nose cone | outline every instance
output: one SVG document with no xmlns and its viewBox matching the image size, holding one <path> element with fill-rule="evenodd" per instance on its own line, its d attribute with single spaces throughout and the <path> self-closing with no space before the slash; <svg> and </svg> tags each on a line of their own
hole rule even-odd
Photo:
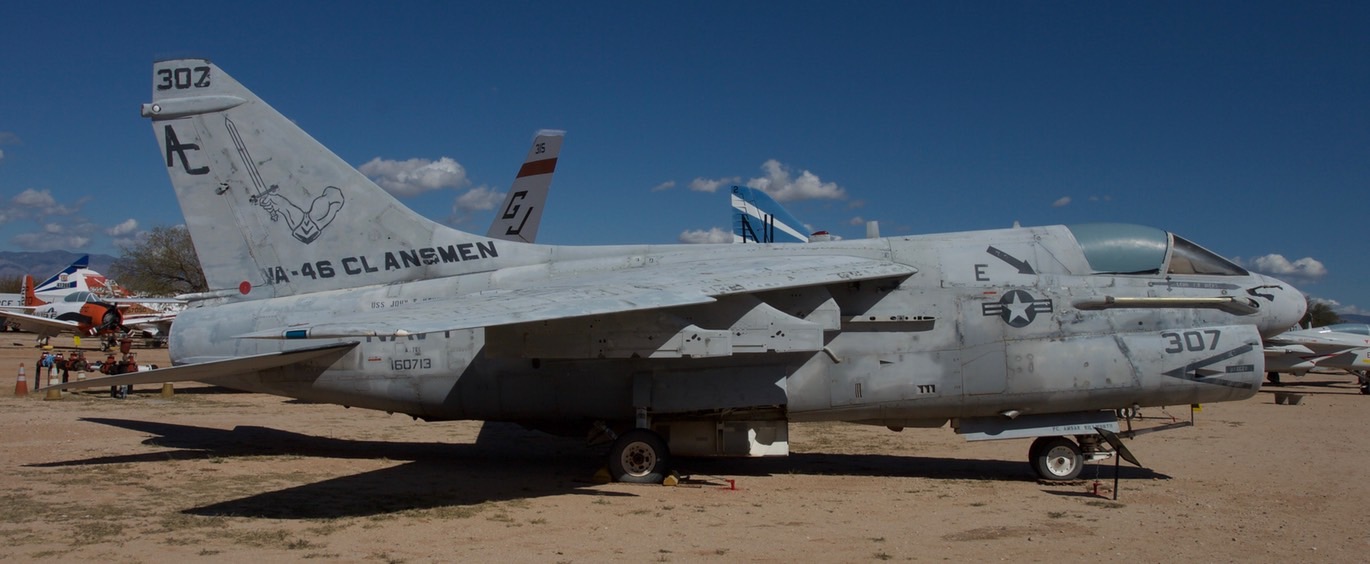
<svg viewBox="0 0 1370 564">
<path fill-rule="evenodd" d="M 1303 317 L 1306 312 L 1307 302 L 1304 294 L 1291 285 L 1276 278 L 1261 275 L 1262 283 L 1247 291 L 1259 302 L 1270 302 L 1262 304 L 1261 318 L 1257 325 L 1262 338 L 1269 338 L 1284 332 L 1295 326 Z"/>
</svg>

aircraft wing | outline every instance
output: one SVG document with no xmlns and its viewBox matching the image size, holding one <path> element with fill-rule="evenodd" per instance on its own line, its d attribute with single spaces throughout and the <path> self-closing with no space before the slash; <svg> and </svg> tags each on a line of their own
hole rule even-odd
<svg viewBox="0 0 1370 564">
<path fill-rule="evenodd" d="M 43 337 L 65 331 L 80 333 L 79 324 L 73 321 L 61 320 L 19 312 L 5 311 L 0 313 L 0 317 L 19 326 L 21 330 L 36 333 Z"/>
<path fill-rule="evenodd" d="M 718 297 L 799 287 L 909 276 L 917 269 L 883 260 L 844 256 L 812 256 L 797 260 L 792 257 L 697 261 L 603 273 L 584 274 L 555 279 L 554 285 L 502 290 L 428 300 L 411 307 L 335 316 L 326 321 L 270 329 L 237 336 L 241 338 L 281 339 L 309 339 L 375 336 L 399 336 L 667 308 L 715 302 Z"/>
<path fill-rule="evenodd" d="M 299 363 L 331 354 L 340 355 L 355 346 L 357 342 L 346 342 L 286 351 L 209 361 L 172 367 L 111 376 L 105 376 L 61 384 L 54 386 L 63 389 L 78 389 L 110 386 L 192 381 L 210 382 L 219 377 L 232 376 Z"/>
<path fill-rule="evenodd" d="M 131 329 L 148 332 L 154 334 L 167 335 L 176 316 L 176 313 L 169 313 L 165 314 L 159 314 L 128 316 L 124 317 L 123 322 L 124 327 Z"/>
</svg>

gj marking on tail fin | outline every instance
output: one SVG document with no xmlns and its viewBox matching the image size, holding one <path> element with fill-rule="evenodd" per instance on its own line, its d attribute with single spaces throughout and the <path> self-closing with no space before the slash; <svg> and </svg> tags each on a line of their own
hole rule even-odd
<svg viewBox="0 0 1370 564">
<path fill-rule="evenodd" d="M 153 73 L 153 102 L 143 105 L 143 115 L 151 119 L 165 158 L 165 163 L 211 290 L 237 289 L 253 298 L 277 296 L 399 282 L 495 269 L 493 260 L 502 256 L 495 241 L 442 226 L 410 210 L 212 63 L 202 59 L 182 59 L 156 62 Z M 536 227 L 536 216 L 527 219 Z"/>
<path fill-rule="evenodd" d="M 531 243 L 535 240 L 565 132 L 558 130 L 542 130 L 537 133 L 526 159 L 519 171 L 513 184 L 487 234 L 493 238 Z"/>
</svg>

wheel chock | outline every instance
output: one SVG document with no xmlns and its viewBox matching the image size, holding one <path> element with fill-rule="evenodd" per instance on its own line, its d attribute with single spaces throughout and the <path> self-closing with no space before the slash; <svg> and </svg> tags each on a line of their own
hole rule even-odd
<svg viewBox="0 0 1370 564">
<path fill-rule="evenodd" d="M 607 466 L 604 466 L 597 470 L 592 477 L 592 481 L 596 483 L 611 483 L 613 480 L 609 473 Z"/>
<path fill-rule="evenodd" d="M 168 382 L 163 384 L 161 391 L 161 396 L 164 398 L 170 398 L 174 396 L 174 387 L 172 383 Z"/>
<path fill-rule="evenodd" d="M 663 486 L 673 487 L 678 486 L 680 481 L 678 477 L 673 473 L 670 475 L 666 476 L 662 483 Z"/>
</svg>

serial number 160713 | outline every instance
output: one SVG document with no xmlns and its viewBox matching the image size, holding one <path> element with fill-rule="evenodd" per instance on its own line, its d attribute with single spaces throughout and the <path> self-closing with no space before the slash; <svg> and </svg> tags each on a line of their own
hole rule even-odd
<svg viewBox="0 0 1370 564">
<path fill-rule="evenodd" d="M 419 358 L 417 359 L 393 359 L 390 361 L 391 369 L 396 371 L 405 370 L 431 369 L 431 359 L 425 358 Z"/>
</svg>

